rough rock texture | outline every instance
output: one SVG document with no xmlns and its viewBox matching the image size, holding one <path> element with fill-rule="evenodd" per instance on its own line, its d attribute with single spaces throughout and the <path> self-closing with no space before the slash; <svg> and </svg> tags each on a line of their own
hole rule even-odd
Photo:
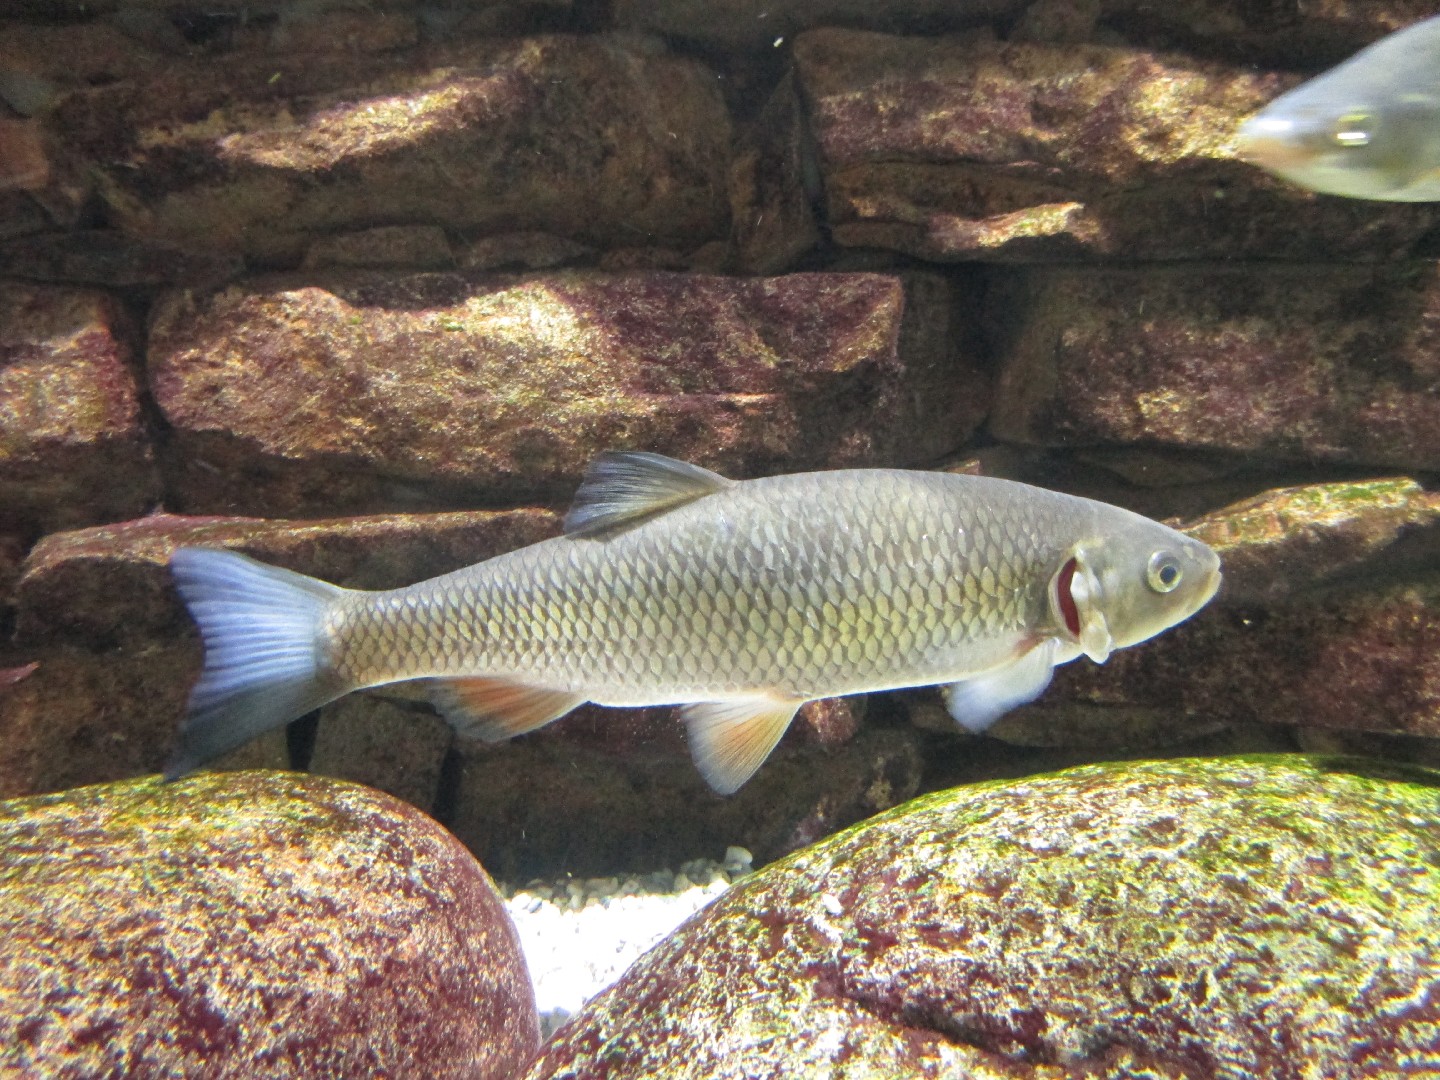
<svg viewBox="0 0 1440 1080">
<path fill-rule="evenodd" d="M 1089 767 L 1058 775 L 946 792 L 918 800 L 759 872 L 684 925 L 579 1014 L 544 1048 L 528 1078 L 704 1077 L 708 1080 L 775 1075 L 1013 1078 L 1329 1078 L 1348 1080 L 1428 1071 L 1440 1049 L 1440 774 L 1341 759 L 1262 758 Z"/>
<path fill-rule="evenodd" d="M 46 233 L 14 239 L 0 246 L 0 274 L 38 281 L 123 288 L 177 284 L 198 287 L 217 285 L 240 274 L 244 264 L 238 257 L 212 252 L 193 252 L 107 229 L 90 229 L 64 233 Z"/>
<path fill-rule="evenodd" d="M 202 656 L 200 645 L 164 567 L 175 546 L 196 545 L 237 548 L 257 557 L 351 587 L 383 589 L 420 580 L 543 538 L 558 529 L 556 516 L 546 511 L 521 510 L 305 522 L 161 517 L 49 536 L 31 553 L 16 591 L 14 646 L 0 654 L 0 669 L 39 661 L 35 673 L 0 696 L 0 797 L 12 797 L 157 771 L 171 751 Z M 327 770 L 358 778 L 427 802 L 434 797 L 417 772 L 440 767 L 423 751 L 426 717 L 418 717 L 404 753 L 385 748 L 390 720 L 350 713 L 353 746 L 378 745 L 377 755 L 362 763 L 354 750 L 336 751 L 323 731 L 316 747 Z M 219 763 L 225 767 L 287 767 L 292 759 L 283 730 L 239 750 Z"/>
<path fill-rule="evenodd" d="M 671 709 L 620 710 L 589 706 L 535 734 L 496 747 L 459 740 L 460 766 L 452 805 L 442 820 L 494 873 L 508 880 L 646 872 L 740 843 L 763 863 L 911 797 L 918 789 L 922 766 L 920 742 L 912 731 L 856 726 L 849 700 L 807 705 L 772 756 L 735 796 L 719 797 L 706 786 L 691 762 L 679 720 Z"/>
<path fill-rule="evenodd" d="M 1317 198 L 1277 182 L 1235 160 L 1229 142 L 1237 122 L 1294 82 L 1180 56 L 1087 44 L 1056 46 L 957 38 L 904 38 L 842 30 L 815 30 L 799 37 L 794 52 L 823 171 L 831 235 L 843 245 L 888 248 L 936 261 L 1100 257 L 1179 259 L 1220 257 L 1376 259 L 1408 251 L 1440 218 L 1432 206 Z"/>
<path fill-rule="evenodd" d="M 453 739 L 452 728 L 426 705 L 388 700 L 370 694 L 353 694 L 321 708 L 308 770 L 314 773 L 357 782 L 398 797 L 422 810 L 434 811 L 445 761 Z"/>
<path fill-rule="evenodd" d="M 1224 604 L 1275 601 L 1312 591 L 1314 587 L 1358 577 L 1374 577 L 1382 569 L 1390 576 L 1433 564 L 1440 551 L 1440 493 L 1430 491 L 1409 477 L 1315 484 L 1272 490 L 1220 509 L 1188 525 L 1186 532 L 1220 552 L 1224 566 Z"/>
<path fill-rule="evenodd" d="M 413 808 L 363 788 L 299 776 L 257 772 L 206 776 L 167 786 L 149 779 L 0 804 L 0 1069 L 17 1075 L 238 1077 L 405 1076 L 509 1078 L 529 1059 L 539 1039 L 534 1000 L 517 936 L 486 873 L 449 835 Z"/>
<path fill-rule="evenodd" d="M 31 675 L 0 692 L 0 798 L 12 798 L 159 772 L 175 740 L 189 688 L 199 670 L 202 656 L 197 642 L 153 644 L 130 649 L 96 652 L 67 645 L 0 652 L 0 668 L 36 664 Z M 287 768 L 291 763 L 282 734 L 248 745 L 237 762 L 249 767 Z"/>
<path fill-rule="evenodd" d="M 99 292 L 0 282 L 0 529 L 29 530 L 64 528 L 127 517 L 143 512 L 159 492 L 131 358 L 130 328 L 117 303 Z"/>
<path fill-rule="evenodd" d="M 1434 262 L 1373 267 L 1340 265 L 1241 267 L 1215 264 L 1119 269 L 1046 268 L 1015 272 L 990 298 L 1001 333 L 1001 370 L 990 428 L 1001 439 L 1058 446 L 1136 443 L 1244 453 L 1279 461 L 1349 463 L 1417 469 L 1440 468 L 1440 290 Z"/>
<path fill-rule="evenodd" d="M 433 226 L 388 226 L 323 238 L 315 241 L 306 253 L 302 267 L 307 269 L 341 267 L 392 267 L 425 270 L 443 270 L 455 268 L 455 258 L 443 229 Z"/>
<path fill-rule="evenodd" d="M 736 252 L 734 261 L 737 272 L 770 274 L 788 268 L 816 246 L 821 236 L 812 203 L 820 198 L 818 168 L 793 74 L 787 74 L 744 134 L 730 168 L 731 213 Z"/>
<path fill-rule="evenodd" d="M 61 103 L 48 121 L 57 139 L 95 168 L 110 214 L 120 228 L 146 237 L 294 263 L 315 236 L 383 224 L 429 224 L 488 232 L 541 229 L 588 241 L 634 242 L 638 237 L 695 248 L 726 228 L 725 170 L 731 128 L 712 75 L 698 64 L 621 38 L 552 36 L 513 40 L 484 40 L 383 54 L 290 52 L 171 62 L 148 77 L 77 92 Z"/>
<path fill-rule="evenodd" d="M 711 47 L 746 49 L 771 47 L 803 29 L 831 24 L 889 28 L 920 23 L 963 24 L 1012 15 L 1026 6 L 1026 0 L 717 0 L 614 0 L 612 11 L 618 26 L 701 41 Z"/>
<path fill-rule="evenodd" d="M 562 273 L 535 277 L 474 279 L 446 274 L 261 281 L 205 295 L 178 292 L 162 302 L 151 323 L 150 374 L 154 397 L 174 430 L 169 465 L 172 506 L 192 512 L 285 514 L 468 505 L 499 499 L 567 498 L 595 452 L 614 447 L 644 447 L 743 476 L 772 469 L 928 461 L 959 445 L 978 423 L 987 399 L 985 380 L 960 351 L 946 282 L 930 277 L 865 274 L 800 274 L 759 280 L 658 273 Z"/>
</svg>

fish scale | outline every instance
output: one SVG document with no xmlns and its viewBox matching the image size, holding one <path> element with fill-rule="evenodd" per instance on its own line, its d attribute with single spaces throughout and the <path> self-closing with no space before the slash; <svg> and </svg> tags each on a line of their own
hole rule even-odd
<svg viewBox="0 0 1440 1080">
<path fill-rule="evenodd" d="M 943 475 L 878 470 L 868 473 L 821 473 L 753 481 L 604 539 L 560 537 L 390 594 L 356 594 L 337 612 L 331 626 L 336 671 L 354 684 L 481 672 L 585 692 L 597 702 L 627 703 L 657 697 L 697 700 L 759 684 L 798 698 L 871 689 L 894 682 L 884 674 L 897 666 L 947 676 L 945 649 L 1026 627 L 1047 633 L 1045 588 L 1061 545 L 1035 543 L 1040 531 L 1019 502 L 1011 515 L 977 514 L 967 522 Z M 485 630 L 468 638 L 447 629 L 457 618 Z M 805 551 L 805 559 L 775 560 L 775 551 Z M 433 639 L 433 653 L 414 648 Z"/>
<path fill-rule="evenodd" d="M 1099 662 L 1187 617 L 1207 601 L 1219 584 L 1218 558 L 1201 543 L 1117 507 L 998 479 L 896 470 L 848 470 L 737 481 L 656 454 L 616 453 L 596 459 L 566 519 L 566 534 L 406 588 L 371 593 L 346 590 L 224 551 L 181 549 L 171 566 L 206 642 L 205 667 L 192 692 L 180 750 L 166 772 L 173 777 L 263 731 L 357 688 L 427 679 L 430 700 L 462 733 L 502 739 L 548 723 L 586 700 L 606 705 L 682 705 L 696 764 L 717 792 L 732 793 L 761 764 L 803 700 L 899 687 L 944 683 L 948 709 L 972 732 L 1045 690 L 1053 667 L 1084 654 Z"/>
</svg>

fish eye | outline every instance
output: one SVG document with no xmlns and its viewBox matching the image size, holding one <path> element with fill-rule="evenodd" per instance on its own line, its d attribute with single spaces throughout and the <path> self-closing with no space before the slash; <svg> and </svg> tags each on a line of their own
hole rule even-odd
<svg viewBox="0 0 1440 1080">
<path fill-rule="evenodd" d="M 1167 593 L 1174 590 L 1180 583 L 1182 576 L 1182 569 L 1177 559 L 1170 552 L 1158 551 L 1151 555 L 1147 569 L 1147 582 L 1150 588 L 1159 593 Z"/>
<path fill-rule="evenodd" d="M 1360 148 L 1369 145 L 1372 139 L 1374 119 L 1373 115 L 1362 111 L 1353 111 L 1339 116 L 1332 134 L 1333 141 L 1342 148 Z"/>
</svg>

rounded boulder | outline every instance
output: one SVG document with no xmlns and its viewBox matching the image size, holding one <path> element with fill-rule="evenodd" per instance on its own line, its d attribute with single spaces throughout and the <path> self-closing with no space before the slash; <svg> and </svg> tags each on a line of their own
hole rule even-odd
<svg viewBox="0 0 1440 1080">
<path fill-rule="evenodd" d="M 386 795 L 353 785 L 286 772 L 204 774 L 169 785 L 149 778 L 0 803 L 0 1072 L 6 1075 L 248 1077 L 510 1077 L 526 1065 L 539 1041 L 532 988 L 516 934 L 487 874 L 460 844 L 425 815 Z"/>
<path fill-rule="evenodd" d="M 1044 777 L 979 785 L 924 797 L 771 865 L 699 913 L 570 1021 L 542 1051 L 528 1079 L 830 1077 L 1087 1078 L 1350 1078 L 1429 1074 L 1440 1059 L 1440 774 L 1341 758 L 1273 757 L 1090 766 Z"/>
</svg>

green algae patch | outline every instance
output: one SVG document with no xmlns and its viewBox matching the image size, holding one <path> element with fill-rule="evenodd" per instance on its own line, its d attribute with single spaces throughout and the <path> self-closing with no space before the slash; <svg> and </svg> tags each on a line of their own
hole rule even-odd
<svg viewBox="0 0 1440 1080">
<path fill-rule="evenodd" d="M 1042 777 L 984 784 L 920 798 L 771 866 L 726 894 L 637 964 L 547 1046 L 528 1077 L 733 1077 L 772 1075 L 855 1077 L 1334 1077 L 1400 1075 L 1440 1059 L 1440 773 L 1338 758 L 1268 757 L 1091 766 Z"/>
<path fill-rule="evenodd" d="M 149 778 L 0 803 L 0 1074 L 58 1076 L 279 1077 L 397 1075 L 420 1061 L 436 1077 L 509 1077 L 532 1054 L 539 1035 L 533 996 L 515 933 L 487 876 L 455 839 L 418 811 L 375 791 L 310 776 L 259 771 L 199 775 L 170 785 Z"/>
</svg>

